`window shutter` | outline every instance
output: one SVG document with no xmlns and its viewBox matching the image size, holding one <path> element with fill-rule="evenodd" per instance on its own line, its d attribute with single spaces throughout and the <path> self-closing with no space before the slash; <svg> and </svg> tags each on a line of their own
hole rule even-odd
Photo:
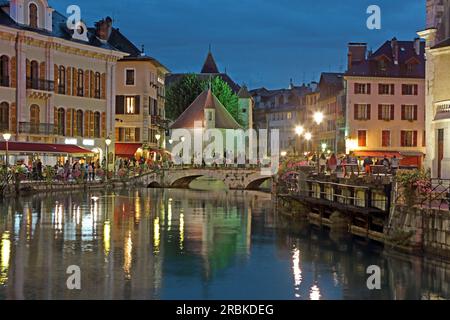
<svg viewBox="0 0 450 320">
<path fill-rule="evenodd" d="M 359 119 L 358 108 L 358 104 L 355 104 L 354 107 L 354 119 L 357 120 Z"/>
<path fill-rule="evenodd" d="M 92 137 L 90 138 L 95 137 L 95 115 L 93 111 L 89 111 L 90 116 L 89 117 L 90 121 L 89 122 L 89 136 Z"/>
<path fill-rule="evenodd" d="M 71 72 L 72 68 L 70 67 L 66 67 L 66 77 L 67 81 L 66 90 L 66 94 L 69 95 L 71 94 L 71 90 L 72 78 L 71 79 L 72 74 Z"/>
<path fill-rule="evenodd" d="M 95 97 L 95 76 L 93 71 L 89 71 L 90 81 L 90 96 L 91 98 Z"/>
<path fill-rule="evenodd" d="M 378 106 L 378 120 L 383 120 L 382 117 L 382 106 L 380 103 Z"/>
<path fill-rule="evenodd" d="M 414 120 L 416 120 L 417 122 L 418 118 L 418 106 L 416 105 L 414 105 Z"/>
<path fill-rule="evenodd" d="M 90 116 L 90 112 L 88 111 L 87 110 L 84 114 L 84 129 L 83 136 L 85 137 L 89 137 L 89 126 Z"/>
<path fill-rule="evenodd" d="M 370 96 L 371 92 L 371 84 L 367 84 L 367 94 L 369 94 Z"/>
<path fill-rule="evenodd" d="M 72 91 L 72 95 L 75 96 L 77 95 L 78 85 L 78 69 L 74 68 L 72 68 L 73 82 Z"/>
<path fill-rule="evenodd" d="M 55 82 L 54 88 L 54 92 L 57 93 L 58 93 L 58 89 L 59 75 L 59 69 L 58 65 L 55 64 L 54 67 L 54 84 Z"/>
<path fill-rule="evenodd" d="M 135 128 L 135 142 L 139 142 L 140 140 L 140 128 Z"/>
<path fill-rule="evenodd" d="M 106 138 L 106 113 L 104 112 L 102 112 L 101 117 L 101 132 L 102 138 Z"/>
<path fill-rule="evenodd" d="M 354 85 L 354 93 L 357 94 L 358 94 L 358 85 L 356 82 Z"/>
<path fill-rule="evenodd" d="M 66 112 L 66 136 L 71 136 L 71 132 L 72 116 L 71 118 L 72 114 L 71 109 L 68 109 Z"/>
<path fill-rule="evenodd" d="M 393 103 L 390 108 L 390 114 L 391 112 L 390 116 L 390 120 L 395 120 L 395 106 Z"/>
<path fill-rule="evenodd" d="M 121 115 L 119 114 L 124 114 L 124 112 L 125 96 L 118 96 L 120 95 L 116 96 L 116 114 Z"/>
<path fill-rule="evenodd" d="M 414 95 L 418 95 L 418 85 L 414 85 Z"/>
<path fill-rule="evenodd" d="M 367 120 L 371 120 L 371 104 L 368 104 L 367 107 Z"/>
<path fill-rule="evenodd" d="M 16 71 L 17 65 L 17 61 L 15 56 L 14 56 L 12 57 L 11 58 L 10 63 L 11 73 L 10 71 L 11 77 L 11 83 L 10 81 L 11 87 L 16 87 L 17 81 L 17 69 Z"/>
<path fill-rule="evenodd" d="M 383 85 L 382 84 L 378 84 L 378 93 L 380 94 L 384 93 L 382 91 Z"/>
<path fill-rule="evenodd" d="M 89 70 L 85 70 L 84 73 L 84 78 L 85 76 L 84 83 L 84 97 L 89 97 L 90 91 L 89 86 L 90 88 L 90 75 Z"/>
<path fill-rule="evenodd" d="M 101 95 L 102 99 L 106 99 L 106 75 L 104 72 L 101 76 Z"/>
<path fill-rule="evenodd" d="M 16 113 L 17 113 L 16 107 L 16 103 L 14 102 L 12 102 L 10 106 L 11 109 L 10 113 L 11 129 L 12 133 L 16 133 L 17 131 L 17 117 Z"/>
<path fill-rule="evenodd" d="M 40 79 L 46 80 L 47 79 L 46 70 L 46 63 L 45 61 L 40 63 L 39 74 Z"/>
<path fill-rule="evenodd" d="M 401 131 L 401 146 L 404 147 L 405 145 L 405 131 Z"/>
<path fill-rule="evenodd" d="M 136 95 L 138 96 L 135 96 L 135 114 L 140 114 L 140 95 Z"/>
<path fill-rule="evenodd" d="M 58 128 L 58 110 L 55 106 L 54 108 L 54 132 L 57 132 Z"/>
<path fill-rule="evenodd" d="M 416 147 L 417 147 L 418 143 L 418 131 L 414 131 L 413 136 L 414 136 L 413 141 L 413 146 Z"/>
<path fill-rule="evenodd" d="M 405 105 L 402 105 L 401 108 L 401 120 L 405 120 L 405 107 L 406 109 Z"/>
<path fill-rule="evenodd" d="M 27 59 L 26 62 L 26 75 L 27 79 L 31 78 L 31 64 L 30 60 Z"/>
</svg>

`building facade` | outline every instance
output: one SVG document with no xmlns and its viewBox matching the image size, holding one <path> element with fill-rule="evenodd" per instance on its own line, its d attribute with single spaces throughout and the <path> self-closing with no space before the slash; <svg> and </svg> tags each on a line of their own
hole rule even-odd
<svg viewBox="0 0 450 320">
<path fill-rule="evenodd" d="M 390 41 L 386 41 L 375 53 L 367 53 L 367 44 L 355 43 L 349 44 L 348 59 L 348 69 L 345 75 L 347 91 L 346 138 L 346 152 L 354 151 L 359 156 L 385 157 L 384 156 L 401 158 L 401 165 L 421 167 L 425 151 L 425 72 L 424 43 L 417 39 L 413 41 L 399 41 L 395 38 Z"/>
<path fill-rule="evenodd" d="M 306 95 L 311 92 L 311 87 L 306 85 L 299 86 L 295 86 L 291 83 L 290 87 L 286 89 L 269 90 L 265 88 L 255 89 L 250 92 L 255 102 L 254 115 L 254 129 L 275 129 L 279 130 L 280 144 L 280 150 L 288 153 L 297 154 L 303 151 L 302 142 L 302 138 L 297 136 L 296 131 L 296 127 L 306 124 Z"/>
<path fill-rule="evenodd" d="M 433 177 L 450 179 L 450 80 L 449 76 L 450 68 L 450 0 L 435 1 L 429 0 L 427 3 L 427 29 L 418 33 L 418 35 L 426 40 L 426 82 L 427 86 L 426 91 L 426 119 L 427 147 L 426 151 L 427 155 L 425 163 L 426 167 L 430 170 Z M 438 15 L 433 14 L 437 9 L 441 13 Z"/>
<path fill-rule="evenodd" d="M 106 137 L 114 133 L 114 105 L 116 61 L 127 55 L 108 43 L 112 27 L 112 20 L 108 18 L 98 22 L 95 28 L 89 28 L 82 22 L 77 30 L 67 29 L 66 18 L 48 5 L 47 1 L 12 0 L 0 2 L 0 115 L 0 131 L 12 133 L 12 141 L 78 145 L 93 151 L 98 159 L 102 159 L 104 155 Z"/>
<path fill-rule="evenodd" d="M 130 52 L 130 56 L 126 57 L 118 62 L 116 84 L 117 91 L 116 98 L 115 123 L 116 156 L 129 158 L 134 156 L 137 151 L 141 153 L 148 152 L 156 152 L 161 148 L 165 148 L 165 141 L 167 125 L 165 118 L 165 76 L 168 71 L 160 62 L 153 58 L 145 55 L 136 49 Z"/>
</svg>

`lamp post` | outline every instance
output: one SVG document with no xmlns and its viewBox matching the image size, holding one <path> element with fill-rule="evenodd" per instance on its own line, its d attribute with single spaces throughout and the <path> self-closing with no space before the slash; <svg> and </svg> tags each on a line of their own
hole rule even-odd
<svg viewBox="0 0 450 320">
<path fill-rule="evenodd" d="M 321 125 L 324 119 L 324 115 L 323 112 L 319 111 L 316 111 L 313 116 L 313 119 L 315 123 L 319 126 Z M 317 171 L 318 175 L 320 171 L 320 165 L 319 161 L 320 155 L 320 148 L 321 146 L 318 142 L 318 147 L 317 162 Z"/>
<path fill-rule="evenodd" d="M 307 142 L 307 150 L 309 153 L 309 145 L 311 138 L 312 140 L 312 136 L 311 132 L 306 132 L 304 136 L 304 137 Z"/>
<path fill-rule="evenodd" d="M 5 139 L 6 149 L 5 147 L 6 151 L 6 166 L 8 169 L 9 165 L 9 153 L 8 155 L 9 151 L 9 141 L 11 138 L 11 134 L 9 133 L 4 133 L 3 135 L 4 141 Z"/>
<path fill-rule="evenodd" d="M 106 149 L 106 172 L 105 181 L 108 181 L 109 165 L 109 147 L 112 142 L 111 138 L 109 136 L 105 139 Z"/>
<path fill-rule="evenodd" d="M 159 142 L 161 138 L 161 136 L 158 132 L 155 136 L 155 138 L 157 141 L 157 147 L 158 151 L 160 149 L 160 145 Z M 154 161 L 156 161 L 157 157 L 156 153 L 155 151 Z"/>
</svg>

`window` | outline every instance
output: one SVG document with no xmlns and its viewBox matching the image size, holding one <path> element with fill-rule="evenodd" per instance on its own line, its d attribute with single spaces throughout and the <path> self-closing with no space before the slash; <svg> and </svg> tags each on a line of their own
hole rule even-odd
<svg viewBox="0 0 450 320">
<path fill-rule="evenodd" d="M 77 91 L 77 95 L 82 97 L 84 94 L 84 73 L 82 69 L 78 69 L 78 74 L 77 72 L 78 78 L 77 80 L 78 84 Z"/>
<path fill-rule="evenodd" d="M 418 95 L 418 85 L 408 84 L 403 84 L 402 87 L 402 95 Z"/>
<path fill-rule="evenodd" d="M 94 137 L 96 138 L 100 138 L 100 134 L 101 118 L 100 112 L 95 112 L 94 115 Z"/>
<path fill-rule="evenodd" d="M 384 104 L 380 104 L 378 107 L 378 119 L 387 121 L 394 120 L 395 112 L 394 105 Z"/>
<path fill-rule="evenodd" d="M 9 85 L 9 57 L 5 55 L 2 55 L 0 59 L 0 86 L 8 87 Z"/>
<path fill-rule="evenodd" d="M 58 93 L 61 94 L 65 94 L 66 78 L 65 66 L 60 66 L 58 69 Z"/>
<path fill-rule="evenodd" d="M 357 120 L 370 120 L 371 118 L 371 105 L 369 104 L 355 104 L 354 109 L 354 119 Z"/>
<path fill-rule="evenodd" d="M 95 75 L 95 98 L 100 99 L 101 97 L 101 76 L 99 72 L 96 72 Z"/>
<path fill-rule="evenodd" d="M 213 121 L 213 115 L 212 111 L 208 111 L 208 121 Z"/>
<path fill-rule="evenodd" d="M 63 136 L 65 135 L 65 111 L 63 108 L 59 108 L 57 111 L 57 134 Z"/>
<path fill-rule="evenodd" d="M 355 94 L 371 94 L 371 84 L 367 84 L 355 83 L 355 89 L 354 87 Z"/>
<path fill-rule="evenodd" d="M 401 146 L 404 147 L 417 147 L 417 131 L 414 131 L 410 130 L 408 131 L 401 131 Z"/>
<path fill-rule="evenodd" d="M 126 142 L 139 142 L 140 140 L 140 129 L 138 128 L 116 128 L 116 139 L 117 141 Z"/>
<path fill-rule="evenodd" d="M 32 62 L 31 60 L 30 71 L 30 77 L 29 81 L 30 83 L 29 88 L 35 89 L 39 89 L 39 64 L 38 62 L 33 60 Z"/>
<path fill-rule="evenodd" d="M 381 72 L 382 71 L 386 71 L 387 67 L 386 60 L 383 59 L 378 62 L 378 66 Z"/>
<path fill-rule="evenodd" d="M 6 102 L 2 102 L 0 105 L 0 130 L 3 131 L 9 131 L 9 104 Z"/>
<path fill-rule="evenodd" d="M 135 109 L 136 104 L 136 100 L 135 97 L 129 96 L 125 99 L 126 105 L 125 113 L 128 114 L 135 114 L 136 108 Z"/>
<path fill-rule="evenodd" d="M 37 4 L 31 3 L 29 6 L 29 23 L 30 27 L 34 28 L 38 28 L 38 9 L 36 5 Z"/>
<path fill-rule="evenodd" d="M 38 134 L 39 133 L 40 119 L 40 107 L 37 105 L 31 105 L 30 110 L 30 133 Z"/>
<path fill-rule="evenodd" d="M 391 132 L 388 130 L 383 130 L 382 133 L 382 147 L 390 147 L 391 145 Z"/>
<path fill-rule="evenodd" d="M 382 95 L 394 95 L 395 93 L 395 85 L 393 84 L 379 84 L 379 94 Z"/>
<path fill-rule="evenodd" d="M 133 69 L 127 69 L 125 70 L 126 76 L 126 85 L 135 85 L 135 70 Z"/>
<path fill-rule="evenodd" d="M 292 113 L 290 112 L 287 113 L 287 118 L 288 120 L 292 119 Z"/>
<path fill-rule="evenodd" d="M 365 130 L 358 130 L 358 146 L 361 147 L 366 147 L 367 145 L 367 131 Z"/>
<path fill-rule="evenodd" d="M 418 114 L 417 116 L 418 110 L 418 109 L 417 105 L 402 105 L 402 115 L 401 119 L 404 120 L 413 121 L 417 120 Z"/>
<path fill-rule="evenodd" d="M 76 120 L 75 133 L 74 135 L 83 137 L 83 112 L 82 110 L 78 110 L 76 113 Z"/>
</svg>

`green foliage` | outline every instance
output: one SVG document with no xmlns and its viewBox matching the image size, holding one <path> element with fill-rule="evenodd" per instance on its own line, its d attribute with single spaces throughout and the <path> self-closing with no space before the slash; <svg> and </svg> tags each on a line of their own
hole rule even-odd
<svg viewBox="0 0 450 320">
<path fill-rule="evenodd" d="M 166 92 L 166 102 L 165 106 L 167 119 L 176 120 L 202 92 L 208 88 L 210 84 L 209 80 L 201 81 L 196 74 L 188 74 L 176 83 L 169 87 Z M 214 94 L 238 123 L 243 126 L 242 120 L 239 116 L 238 107 L 238 96 L 234 93 L 229 85 L 220 77 L 214 77 L 211 81 L 211 87 Z"/>
<path fill-rule="evenodd" d="M 166 90 L 166 104 L 165 102 L 166 117 L 172 120 L 176 120 L 181 114 L 195 99 L 201 93 L 203 89 L 203 85 L 202 83 L 195 74 L 187 74 L 182 79 L 171 86 Z"/>
</svg>

